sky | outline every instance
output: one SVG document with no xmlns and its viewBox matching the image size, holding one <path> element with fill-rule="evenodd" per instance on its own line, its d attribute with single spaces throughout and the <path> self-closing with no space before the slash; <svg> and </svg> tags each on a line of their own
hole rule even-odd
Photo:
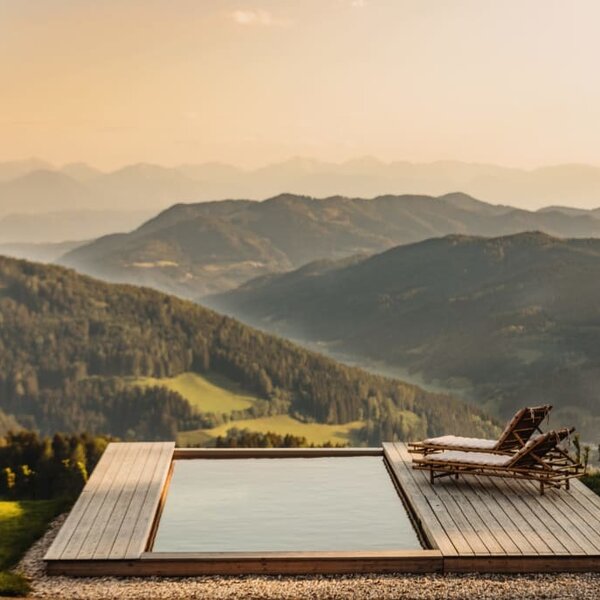
<svg viewBox="0 0 600 600">
<path fill-rule="evenodd" d="M 337 162 L 368 154 L 384 160 L 424 162 L 449 159 L 524 167 L 576 162 L 600 165 L 600 79 L 598 75 L 600 3 L 595 0 L 69 0 L 0 0 L 0 161 L 36 156 L 60 164 L 82 160 L 104 169 L 134 162 L 151 162 L 170 165 L 218 160 L 250 168 L 300 155 Z"/>
</svg>

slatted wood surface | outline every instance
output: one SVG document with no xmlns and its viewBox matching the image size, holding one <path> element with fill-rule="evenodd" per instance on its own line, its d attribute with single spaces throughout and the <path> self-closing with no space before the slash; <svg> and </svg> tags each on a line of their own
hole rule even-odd
<svg viewBox="0 0 600 600">
<path fill-rule="evenodd" d="M 412 470 L 412 458 L 403 443 L 384 444 L 384 452 L 414 511 L 432 545 L 448 558 L 489 557 L 491 564 L 500 557 L 522 558 L 583 557 L 600 557 L 600 498 L 579 481 L 572 481 L 570 490 L 547 490 L 544 496 L 540 496 L 538 486 L 530 482 L 483 477 L 447 478 L 438 480 L 432 485 L 426 472 Z"/>
<path fill-rule="evenodd" d="M 420 552 L 328 553 L 308 552 L 286 553 L 185 553 L 169 555 L 147 551 L 149 539 L 173 458 L 199 458 L 191 451 L 174 450 L 174 443 L 120 443 L 109 446 L 45 557 L 49 573 L 72 575 L 158 575 L 167 576 L 219 574 L 261 573 L 433 572 L 511 572 L 600 571 L 600 498 L 578 481 L 572 481 L 570 490 L 547 490 L 544 496 L 539 495 L 537 486 L 529 482 L 477 477 L 440 479 L 432 486 L 426 472 L 412 470 L 412 458 L 403 443 L 384 444 L 383 452 L 410 508 L 433 549 Z M 216 458 L 220 450 L 198 451 L 202 457 Z M 273 452 L 273 458 L 280 456 L 280 451 L 263 449 L 260 456 Z M 348 450 L 328 449 L 331 455 L 344 455 Z M 235 456 L 228 448 L 220 458 Z"/>
<path fill-rule="evenodd" d="M 145 549 L 170 467 L 175 445 L 172 441 L 156 443 L 110 443 L 46 555 L 45 560 L 135 559 L 141 556 Z"/>
</svg>

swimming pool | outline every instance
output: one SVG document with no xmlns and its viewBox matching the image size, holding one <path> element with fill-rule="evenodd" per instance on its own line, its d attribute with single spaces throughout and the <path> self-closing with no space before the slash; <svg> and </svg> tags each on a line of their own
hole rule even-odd
<svg viewBox="0 0 600 600">
<path fill-rule="evenodd" d="M 310 458 L 262 458 L 192 459 L 174 460 L 172 475 L 154 537 L 152 552 L 254 552 L 419 550 L 423 548 L 409 516 L 389 474 L 382 456 L 326 456 Z"/>
</svg>

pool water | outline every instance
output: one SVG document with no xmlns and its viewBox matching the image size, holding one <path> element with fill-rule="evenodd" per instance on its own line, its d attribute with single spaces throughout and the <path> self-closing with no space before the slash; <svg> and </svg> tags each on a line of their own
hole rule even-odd
<svg viewBox="0 0 600 600">
<path fill-rule="evenodd" d="M 153 546 L 154 552 L 330 551 L 391 550 L 414 550 L 423 548 L 381 457 L 359 457 L 283 458 L 263 459 L 190 459 L 174 461 L 174 470 Z"/>
</svg>

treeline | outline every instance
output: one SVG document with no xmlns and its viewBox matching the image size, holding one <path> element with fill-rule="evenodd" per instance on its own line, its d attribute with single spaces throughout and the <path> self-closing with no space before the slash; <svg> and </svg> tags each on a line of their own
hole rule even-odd
<svg viewBox="0 0 600 600">
<path fill-rule="evenodd" d="M 230 428 L 225 436 L 218 436 L 215 443 L 216 447 L 227 448 L 297 448 L 314 447 L 314 444 L 309 444 L 306 437 L 288 434 L 282 435 L 272 432 L 261 433 L 251 431 L 246 429 Z M 341 447 L 341 445 L 334 445 L 328 442 L 322 447 Z"/>
<path fill-rule="evenodd" d="M 178 431 L 203 427 L 206 421 L 196 414 L 188 402 L 177 393 L 162 387 L 134 387 L 117 378 L 92 377 L 76 381 L 66 381 L 63 387 L 56 389 L 41 388 L 36 394 L 7 394 L 3 404 L 6 411 L 18 416 L 19 423 L 27 429 L 40 430 L 45 434 L 55 431 L 90 431 L 96 433 L 107 433 L 126 440 L 144 439 L 150 441 L 154 440 L 175 439 Z"/>
<path fill-rule="evenodd" d="M 72 500 L 79 494 L 110 440 L 109 438 L 83 434 L 65 435 L 57 433 L 51 437 L 40 437 L 36 432 L 20 431 L 0 438 L 0 497 L 15 499 L 57 499 Z"/>
<path fill-rule="evenodd" d="M 0 257 L 0 407 L 27 427 L 46 433 L 56 430 L 108 433 L 128 438 L 172 439 L 177 431 L 196 428 L 202 420 L 179 395 L 160 388 L 131 391 L 110 380 L 122 376 L 170 377 L 186 371 L 215 372 L 228 377 L 267 401 L 275 411 L 284 411 L 302 420 L 336 424 L 357 420 L 369 421 L 362 438 L 372 444 L 384 439 L 406 439 L 457 431 L 482 436 L 495 432 L 495 425 L 466 403 L 438 394 L 428 393 L 414 386 L 346 366 L 191 303 L 144 288 L 104 283 L 62 268 Z"/>
</svg>

